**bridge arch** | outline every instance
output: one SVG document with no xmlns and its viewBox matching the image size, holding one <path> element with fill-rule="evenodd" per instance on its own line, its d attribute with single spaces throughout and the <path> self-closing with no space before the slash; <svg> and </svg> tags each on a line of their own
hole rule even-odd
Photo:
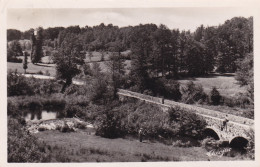
<svg viewBox="0 0 260 167">
<path fill-rule="evenodd" d="M 245 137 L 240 136 L 233 138 L 230 142 L 230 147 L 240 149 L 244 149 L 247 145 L 249 141 Z"/>
<path fill-rule="evenodd" d="M 204 131 L 205 138 L 206 137 L 212 137 L 216 140 L 219 140 L 220 139 L 219 135 L 215 129 L 210 127 L 207 127 Z"/>
</svg>

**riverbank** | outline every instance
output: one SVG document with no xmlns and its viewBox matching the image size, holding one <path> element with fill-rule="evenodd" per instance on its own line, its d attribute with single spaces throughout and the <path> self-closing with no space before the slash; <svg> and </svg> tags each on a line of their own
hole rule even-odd
<svg viewBox="0 0 260 167">
<path fill-rule="evenodd" d="M 247 160 L 240 156 L 230 157 L 222 156 L 210 155 L 207 150 L 201 147 L 179 147 L 166 145 L 159 142 L 152 142 L 147 139 L 140 143 L 137 139 L 133 138 L 123 138 L 109 139 L 97 136 L 93 133 L 89 133 L 92 128 L 88 128 L 84 129 L 81 129 L 75 132 L 65 133 L 55 130 L 47 131 L 43 131 L 32 135 L 36 136 L 40 141 L 42 141 L 48 145 L 53 154 L 59 154 L 66 153 L 66 157 L 61 158 L 60 161 L 79 162 L 134 162 L 157 161 L 224 161 Z"/>
</svg>

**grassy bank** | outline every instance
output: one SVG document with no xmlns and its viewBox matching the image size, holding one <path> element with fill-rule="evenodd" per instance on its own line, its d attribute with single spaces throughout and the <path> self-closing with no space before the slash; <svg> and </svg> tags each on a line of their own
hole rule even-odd
<svg viewBox="0 0 260 167">
<path fill-rule="evenodd" d="M 168 146 L 158 142 L 152 142 L 146 139 L 145 139 L 143 143 L 134 138 L 130 139 L 119 138 L 115 139 L 109 139 L 96 136 L 92 133 L 88 133 L 88 130 L 81 130 L 81 131 L 69 133 L 62 133 L 58 131 L 46 131 L 35 134 L 36 137 L 48 145 L 53 155 L 56 159 L 52 158 L 52 162 L 58 161 L 65 162 L 67 161 L 72 162 L 134 162 L 157 161 L 209 161 L 207 160 L 217 161 L 240 160 L 244 158 L 239 156 L 233 157 L 220 157 L 216 156 L 210 157 L 206 156 L 207 152 L 204 148 L 200 147 L 187 147 L 187 148 L 172 146 Z M 60 154 L 60 157 L 57 155 Z"/>
</svg>

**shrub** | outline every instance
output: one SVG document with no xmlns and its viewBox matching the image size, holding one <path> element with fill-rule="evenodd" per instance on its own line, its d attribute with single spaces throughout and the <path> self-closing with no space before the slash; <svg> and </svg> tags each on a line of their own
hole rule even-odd
<svg viewBox="0 0 260 167">
<path fill-rule="evenodd" d="M 34 136 L 31 136 L 19 122 L 18 120 L 10 117 L 8 117 L 8 162 L 47 162 L 51 160 L 51 156 L 49 150 L 45 149 L 45 145 L 44 145 L 37 140 Z"/>
<path fill-rule="evenodd" d="M 32 87 L 29 85 L 24 76 L 18 74 L 16 69 L 15 71 L 10 70 L 8 71 L 7 80 L 7 95 L 10 96 L 30 95 L 32 95 L 34 94 Z"/>
<path fill-rule="evenodd" d="M 219 92 L 216 88 L 217 87 L 213 87 L 210 93 L 210 97 L 213 105 L 219 105 L 220 104 L 221 96 Z"/>
<path fill-rule="evenodd" d="M 237 93 L 235 97 L 223 97 L 223 101 L 224 105 L 231 107 L 233 107 L 237 106 L 241 108 L 246 108 L 249 106 L 247 105 L 252 105 L 250 99 L 246 94 L 240 93 L 238 95 Z"/>
<path fill-rule="evenodd" d="M 43 72 L 41 70 L 36 73 L 36 74 L 43 75 Z"/>
<path fill-rule="evenodd" d="M 18 109 L 18 107 L 14 102 L 9 99 L 8 98 L 7 105 L 7 112 L 8 116 L 16 117 L 21 116 L 21 114 Z"/>
<path fill-rule="evenodd" d="M 148 104 L 140 102 L 138 104 L 134 103 L 132 105 L 134 106 L 126 106 L 124 107 L 129 107 L 128 111 L 129 115 L 125 120 L 126 123 L 128 123 L 124 126 L 127 127 L 128 133 L 133 134 L 138 134 L 138 130 L 142 127 L 144 129 L 145 135 L 146 137 L 159 138 L 157 137 L 161 136 L 164 138 L 168 138 L 175 134 L 176 130 L 175 131 L 175 127 L 171 128 L 168 123 L 168 114 L 162 111 L 162 109 L 155 105 Z"/>
<path fill-rule="evenodd" d="M 191 81 L 190 81 L 186 83 L 186 85 L 181 88 L 182 100 L 185 103 L 189 104 L 193 104 L 197 102 L 202 103 L 206 101 L 207 99 L 207 95 L 204 91 L 202 87 L 202 85 L 196 85 Z"/>
<path fill-rule="evenodd" d="M 192 111 L 186 111 L 178 107 L 173 108 L 169 109 L 168 114 L 169 112 L 169 117 L 172 129 L 173 128 L 177 128 L 178 132 L 178 134 L 183 136 L 187 136 L 200 139 L 203 135 L 204 130 L 207 124 L 205 120 L 200 116 L 196 114 Z"/>
<path fill-rule="evenodd" d="M 65 111 L 66 115 L 66 117 L 72 118 L 73 117 L 77 114 L 79 115 L 82 111 L 83 112 L 82 108 L 80 106 L 76 105 L 66 105 Z"/>
<path fill-rule="evenodd" d="M 86 129 L 86 125 L 83 123 L 77 122 L 75 126 L 75 128 L 82 129 Z"/>
<path fill-rule="evenodd" d="M 99 76 L 99 77 L 93 80 L 91 84 L 90 95 L 90 100 L 95 103 L 100 103 L 105 101 L 107 97 L 106 96 L 108 92 L 108 84 L 106 79 L 101 76 Z"/>
<path fill-rule="evenodd" d="M 46 69 L 45 74 L 46 76 L 50 76 L 50 72 L 47 70 Z"/>
<path fill-rule="evenodd" d="M 121 121 L 123 117 L 124 117 L 122 112 L 115 111 L 111 110 L 105 110 L 102 115 L 97 118 L 96 125 L 97 123 L 96 135 L 97 135 L 108 138 L 112 138 L 121 137 L 125 135 L 126 134 Z"/>
</svg>

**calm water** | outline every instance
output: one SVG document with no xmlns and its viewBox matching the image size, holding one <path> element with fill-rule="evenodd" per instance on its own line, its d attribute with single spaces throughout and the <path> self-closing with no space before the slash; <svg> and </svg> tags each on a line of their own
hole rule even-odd
<svg viewBox="0 0 260 167">
<path fill-rule="evenodd" d="M 56 119 L 57 117 L 57 112 L 55 111 L 49 111 L 44 110 L 40 111 L 32 111 L 24 113 L 24 117 L 26 121 L 32 121 L 45 120 Z"/>
</svg>

